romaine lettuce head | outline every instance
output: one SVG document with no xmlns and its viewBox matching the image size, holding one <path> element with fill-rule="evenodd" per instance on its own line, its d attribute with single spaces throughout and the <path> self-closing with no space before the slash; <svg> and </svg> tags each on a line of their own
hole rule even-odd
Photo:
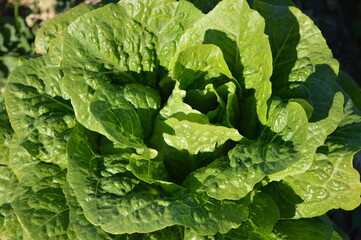
<svg viewBox="0 0 361 240">
<path fill-rule="evenodd" d="M 129 239 L 175 240 L 238 239 L 264 240 L 275 239 L 344 239 L 324 214 L 333 209 L 351 210 L 360 205 L 361 186 L 358 173 L 352 166 L 352 158 L 361 148 L 361 114 L 353 102 L 361 97 L 349 84 L 352 80 L 345 73 L 339 74 L 339 66 L 318 29 L 309 18 L 287 0 L 225 0 L 221 1 L 149 0 L 122 0 L 117 3 L 101 4 L 93 6 L 80 5 L 50 21 L 41 28 L 35 42 L 39 56 L 22 60 L 8 79 L 5 89 L 5 98 L 1 97 L 0 160 L 0 239 Z"/>
</svg>

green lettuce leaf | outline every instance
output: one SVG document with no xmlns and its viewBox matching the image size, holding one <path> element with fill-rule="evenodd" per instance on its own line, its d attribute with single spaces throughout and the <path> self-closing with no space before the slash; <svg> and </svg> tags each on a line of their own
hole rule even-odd
<svg viewBox="0 0 361 240">
<path fill-rule="evenodd" d="M 1 125 L 0 132 L 0 150 L 1 154 L 0 155 L 0 164 L 8 165 L 9 151 L 9 146 L 12 138 L 13 130 L 9 121 L 9 118 L 7 112 L 5 108 L 5 104 L 3 99 L 4 98 L 0 99 L 0 127 Z M 0 96 L 3 97 L 3 93 L 0 93 Z"/>
<path fill-rule="evenodd" d="M 241 104 L 239 96 L 241 95 L 241 87 L 237 81 L 233 77 L 226 63 L 221 49 L 215 45 L 211 44 L 201 44 L 203 45 L 194 46 L 187 48 L 181 52 L 179 54 L 170 73 L 172 80 L 176 80 L 180 89 L 187 90 L 187 94 L 184 100 L 191 106 L 198 109 L 209 117 L 212 123 L 218 123 L 228 127 L 239 127 L 240 119 L 239 107 Z M 213 106 L 218 102 L 218 107 Z"/>
<path fill-rule="evenodd" d="M 338 76 L 336 80 L 337 82 L 342 88 L 350 97 L 355 105 L 360 111 L 361 109 L 361 89 L 360 87 L 354 79 L 352 79 L 352 77 L 343 71 L 340 71 Z"/>
<path fill-rule="evenodd" d="M 90 112 L 94 117 L 102 126 L 107 136 L 114 141 L 129 147 L 142 147 L 144 143 L 142 139 L 148 137 L 152 129 L 152 122 L 160 106 L 160 98 L 159 93 L 151 88 L 149 88 L 136 84 L 126 84 L 123 88 L 119 87 L 117 88 L 110 85 L 105 85 L 101 88 L 97 89 L 91 102 L 89 107 Z"/>
<path fill-rule="evenodd" d="M 226 153 L 232 146 L 232 142 L 236 142 L 242 139 L 237 129 L 216 125 L 209 123 L 207 116 L 194 109 L 188 104 L 183 102 L 183 98 L 186 94 L 186 91 L 178 89 L 180 85 L 177 83 L 167 103 L 161 111 L 159 117 L 155 121 L 152 136 L 150 140 L 149 145 L 159 151 L 164 158 L 164 162 L 170 175 L 175 181 L 180 182 L 191 172 L 204 165 L 209 164 L 212 160 L 216 159 Z"/>
<path fill-rule="evenodd" d="M 26 240 L 30 239 L 30 237 L 22 227 L 17 218 L 16 214 L 15 214 L 13 209 L 9 203 L 6 204 L 0 205 L 0 237 L 1 239 L 12 240 Z"/>
<path fill-rule="evenodd" d="M 77 200 L 74 192 L 72 188 L 67 184 L 64 187 L 64 192 L 68 202 L 70 210 L 70 220 L 71 224 L 74 228 L 74 230 L 78 239 L 83 240 L 93 239 L 96 240 L 160 240 L 164 239 L 175 240 L 182 239 L 183 230 L 180 226 L 175 227 L 171 227 L 151 233 L 145 234 L 141 234 L 137 233 L 133 234 L 126 234 L 116 235 L 110 234 L 106 232 L 100 228 L 90 223 L 85 217 L 82 209 Z"/>
<path fill-rule="evenodd" d="M 240 107 L 241 121 L 240 131 L 244 136 L 254 138 L 257 134 L 257 127 L 258 123 L 266 123 L 267 101 L 271 94 L 271 85 L 269 81 L 272 69 L 271 62 L 271 52 L 267 37 L 264 33 L 264 22 L 260 15 L 255 11 L 250 9 L 246 1 L 240 0 L 234 1 L 226 0 L 220 2 L 216 7 L 205 16 L 197 22 L 195 26 L 187 31 L 182 37 L 177 51 L 177 55 L 181 53 L 184 49 L 201 44 L 213 44 L 219 47 L 222 51 L 226 63 L 234 78 L 239 82 L 242 87 L 242 104 Z M 174 67 L 174 63 L 169 66 L 171 71 Z M 242 25 L 233 24 L 237 22 L 242 22 Z M 252 22 L 257 22 L 257 24 L 252 24 Z M 227 12 L 227 14 L 222 13 Z"/>
<path fill-rule="evenodd" d="M 324 240 L 328 239 L 333 240 L 339 240 L 346 239 L 334 229 L 333 224 L 325 215 L 324 217 L 318 218 L 305 219 L 297 220 L 287 220 L 279 221 L 275 226 L 274 231 L 277 237 L 276 239 L 299 240 L 307 239 Z"/>
<path fill-rule="evenodd" d="M 75 113 L 80 123 L 92 130 L 103 134 L 114 140 L 115 136 L 106 129 L 92 111 L 89 111 L 89 106 L 94 99 L 97 91 L 103 85 L 109 83 L 121 86 L 127 83 L 137 83 L 152 87 L 156 86 L 164 74 L 162 66 L 166 66 L 174 52 L 182 32 L 174 26 L 181 24 L 183 28 L 191 26 L 201 13 L 189 3 L 183 1 L 179 2 L 167 0 L 161 2 L 149 1 L 145 2 L 139 1 L 129 3 L 122 1 L 117 5 L 109 4 L 80 17 L 69 26 L 65 42 L 63 67 L 65 72 L 63 83 L 64 87 L 71 98 Z M 149 12 L 142 10 L 152 6 L 156 6 L 154 11 Z M 124 132 L 133 132 L 128 125 Z M 112 118 L 113 112 L 103 115 L 109 115 L 108 120 Z M 113 118 L 112 124 L 117 125 L 118 121 Z M 94 28 L 87 28 L 91 21 Z M 157 20 L 162 18 L 167 19 L 167 22 Z M 111 43 L 106 39 L 114 39 Z M 120 23 L 124 28 L 118 28 Z M 156 12 L 158 7 L 163 9 Z M 113 95 L 108 96 L 112 98 L 117 98 Z M 140 6 L 134 9 L 133 5 Z M 145 7 L 144 4 L 151 4 Z M 182 14 L 177 13 L 182 10 Z M 112 11 L 112 15 L 107 14 Z M 98 36 L 95 40 L 94 36 Z"/>
<path fill-rule="evenodd" d="M 35 51 L 40 54 L 45 54 L 49 51 L 50 42 L 63 30 L 67 28 L 70 23 L 71 23 L 80 16 L 94 9 L 93 5 L 81 4 L 66 12 L 53 18 L 46 22 L 44 26 L 40 28 L 36 35 L 35 42 Z"/>
<path fill-rule="evenodd" d="M 69 209 L 66 200 L 62 191 L 62 185 L 65 178 L 65 173 L 57 165 L 39 162 L 35 159 L 30 160 L 32 157 L 25 151 L 19 152 L 17 148 L 16 154 L 21 155 L 19 161 L 12 162 L 12 165 L 21 164 L 27 164 L 27 168 L 17 172 L 19 180 L 19 185 L 14 192 L 11 205 L 21 224 L 32 239 L 56 239 L 67 238 L 69 223 Z"/>
<path fill-rule="evenodd" d="M 129 153 L 125 152 L 107 156 L 97 151 L 96 141 L 96 134 L 85 129 L 78 125 L 73 132 L 68 147 L 69 166 L 67 178 L 84 212 L 85 217 L 93 224 L 99 226 L 108 233 L 116 234 L 133 233 L 137 232 L 144 233 L 150 232 L 174 225 L 181 225 L 189 227 L 200 234 L 212 235 L 218 232 L 224 233 L 235 227 L 239 226 L 248 216 L 247 199 L 237 202 L 212 200 L 203 194 L 192 193 L 172 183 L 147 184 L 138 180 L 129 169 Z M 102 182 L 107 178 L 108 169 L 113 168 L 115 163 L 117 167 L 112 176 L 112 183 L 116 188 L 116 192 Z"/>
<path fill-rule="evenodd" d="M 313 106 L 314 112 L 310 121 L 316 121 L 326 117 L 332 104 L 335 92 L 339 90 L 335 80 L 339 70 L 339 63 L 333 58 L 331 50 L 328 47 L 320 31 L 315 25 L 312 20 L 295 7 L 271 1 L 255 0 L 252 7 L 257 10 L 266 21 L 265 33 L 269 36 L 269 41 L 272 50 L 273 66 L 273 73 L 271 78 L 272 84 L 272 95 L 282 97 L 283 99 L 300 98 L 307 100 Z"/>
<path fill-rule="evenodd" d="M 185 234 L 185 239 L 206 240 L 211 240 L 215 239 L 219 240 L 234 239 L 243 239 L 262 240 L 266 240 L 277 239 L 272 231 L 279 218 L 279 212 L 277 206 L 270 196 L 261 192 L 256 192 L 252 198 L 252 202 L 249 207 L 250 211 L 250 215 L 247 221 L 246 221 L 238 228 L 230 230 L 227 234 L 217 234 L 214 236 L 202 236 L 196 233 L 190 229 L 186 229 Z"/>
<path fill-rule="evenodd" d="M 64 99 L 64 94 L 60 86 L 60 81 L 62 74 L 59 68 L 60 63 L 58 57 L 47 56 L 45 57 L 32 59 L 15 70 L 9 77 L 5 92 L 6 108 L 14 132 L 22 139 L 21 145 L 33 156 L 38 158 L 45 162 L 55 163 L 65 169 L 67 162 L 65 157 L 66 147 L 66 143 L 71 129 L 75 123 L 73 110 L 69 102 Z"/>
<path fill-rule="evenodd" d="M 18 240 L 29 239 L 29 237 L 19 222 L 14 210 L 11 205 L 12 200 L 15 192 L 18 186 L 18 182 L 17 178 L 13 172 L 9 167 L 5 166 L 0 166 L 0 239 L 14 240 Z"/>
<path fill-rule="evenodd" d="M 306 147 L 306 143 L 308 127 L 307 117 L 303 109 L 298 103 L 292 102 L 284 104 L 276 100 L 271 103 L 268 120 L 267 124 L 262 132 L 258 141 L 243 139 L 228 153 L 228 158 L 221 158 L 213 162 L 206 167 L 200 169 L 192 173 L 190 177 L 190 183 L 186 182 L 187 185 L 191 185 L 195 178 L 201 183 L 198 187 L 197 191 L 206 191 L 210 197 L 218 199 L 238 199 L 242 198 L 252 191 L 255 185 L 264 179 L 271 180 L 281 179 L 288 175 L 295 174 L 298 169 L 291 167 L 303 159 Z"/>
<path fill-rule="evenodd" d="M 265 240 L 296 239 L 347 239 L 323 214 L 337 208 L 352 210 L 361 204 L 361 186 L 359 173 L 352 167 L 352 157 L 361 150 L 361 116 L 358 90 L 348 76 L 341 71 L 322 35 L 312 21 L 288 0 L 121 0 L 116 4 L 111 0 L 93 6 L 81 5 L 51 20 L 40 30 L 35 43 L 39 55 L 22 58 L 0 92 L 0 239 L 29 239 L 169 240 L 192 239 L 196 240 L 237 239 Z"/>
<path fill-rule="evenodd" d="M 361 118 L 358 110 L 353 104 L 350 99 L 346 104 L 343 110 L 344 116 L 338 128 L 327 139 L 322 147 L 318 148 L 312 166 L 304 173 L 285 178 L 285 181 L 292 186 L 296 194 L 300 196 L 304 201 L 296 205 L 297 209 L 295 216 L 296 218 L 308 216 L 319 216 L 334 208 L 342 208 L 346 210 L 350 210 L 360 205 L 361 201 L 361 185 L 359 179 L 359 173 L 354 169 L 352 164 L 353 156 L 361 150 L 358 144 L 361 139 Z"/>
</svg>

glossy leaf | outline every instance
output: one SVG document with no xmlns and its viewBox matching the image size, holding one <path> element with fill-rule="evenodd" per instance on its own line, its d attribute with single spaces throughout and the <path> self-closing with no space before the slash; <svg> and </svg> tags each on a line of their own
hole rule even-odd
<svg viewBox="0 0 361 240">
<path fill-rule="evenodd" d="M 122 172 L 118 172 L 116 181 L 122 186 L 127 187 L 122 193 L 112 194 L 101 185 L 103 169 L 107 168 L 107 161 L 109 157 L 98 155 L 95 143 L 96 134 L 78 126 L 74 131 L 70 140 L 68 149 L 69 165 L 67 178 L 80 204 L 83 208 L 85 217 L 94 225 L 98 225 L 107 232 L 115 234 L 133 233 L 137 232 L 144 233 L 153 231 L 177 224 L 190 227 L 200 234 L 214 234 L 218 231 L 225 233 L 230 229 L 239 225 L 248 217 L 247 200 L 237 203 L 226 201 L 219 201 L 211 199 L 204 195 L 188 192 L 181 187 L 171 183 L 148 184 L 137 180 L 133 185 L 125 184 L 125 179 L 136 179 L 127 166 L 129 162 L 125 153 L 113 156 L 109 166 L 120 161 L 125 165 Z M 220 221 L 225 218 L 229 221 Z"/>
</svg>

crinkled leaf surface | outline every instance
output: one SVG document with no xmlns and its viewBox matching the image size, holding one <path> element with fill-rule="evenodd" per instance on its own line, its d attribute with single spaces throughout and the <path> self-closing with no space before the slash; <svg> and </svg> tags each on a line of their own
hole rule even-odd
<svg viewBox="0 0 361 240">
<path fill-rule="evenodd" d="M 268 121 L 258 141 L 252 141 L 245 139 L 241 140 L 228 154 L 228 158 L 221 158 L 213 162 L 209 165 L 191 174 L 190 179 L 190 185 L 196 178 L 200 183 L 198 191 L 206 191 L 209 196 L 218 199 L 239 199 L 245 196 L 252 191 L 254 186 L 265 178 L 272 179 L 283 178 L 283 177 L 294 173 L 292 166 L 302 159 L 304 156 L 308 127 L 307 117 L 300 105 L 296 103 L 283 104 L 278 101 L 274 101 L 271 105 Z M 196 186 L 189 186 L 194 188 Z"/>
<path fill-rule="evenodd" d="M 86 217 L 92 224 L 98 225 L 108 233 L 119 234 L 139 232 L 143 233 L 157 230 L 177 224 L 189 227 L 201 234 L 214 234 L 218 231 L 224 233 L 235 227 L 239 226 L 248 216 L 247 199 L 242 202 L 220 201 L 211 199 L 204 195 L 185 191 L 182 187 L 177 187 L 172 192 L 168 192 L 159 186 L 138 181 L 127 166 L 129 162 L 125 153 L 109 157 L 99 155 L 95 142 L 95 134 L 79 126 L 73 132 L 68 147 L 69 166 L 67 179 L 74 190 L 76 197 L 83 209 Z M 114 179 L 122 188 L 123 192 L 112 193 L 102 185 L 104 170 L 117 163 L 121 165 Z M 126 181 L 132 181 L 131 185 Z"/>
<path fill-rule="evenodd" d="M 168 180 L 169 176 L 166 167 L 165 167 L 163 155 L 159 154 L 156 150 L 152 149 L 138 149 L 138 154 L 132 154 L 129 159 L 129 166 L 133 174 L 138 178 L 148 183 L 152 183 L 158 180 L 162 181 L 163 180 Z"/>
<path fill-rule="evenodd" d="M 146 137 L 150 134 L 153 120 L 160 106 L 160 98 L 159 93 L 151 88 L 149 88 L 136 84 L 128 84 L 123 87 L 114 87 L 110 85 L 105 85 L 97 89 L 90 104 L 90 112 L 94 117 L 102 126 L 109 138 L 125 146 L 134 147 L 142 147 L 143 143 L 142 139 Z"/>
<path fill-rule="evenodd" d="M 17 240 L 22 240 L 24 236 L 24 232 L 17 218 L 11 205 L 13 194 L 17 188 L 18 184 L 17 179 L 15 175 L 9 167 L 4 165 L 0 165 L 0 239 Z"/>
<path fill-rule="evenodd" d="M 6 204 L 11 202 L 11 199 L 14 191 L 16 190 L 18 182 L 16 177 L 15 175 L 9 167 L 1 165 L 0 168 L 0 205 Z"/>
<path fill-rule="evenodd" d="M 183 31 L 190 27 L 202 13 L 190 4 L 184 1 L 179 2 L 167 0 L 168 1 L 134 1 L 130 3 L 122 0 L 118 5 L 110 4 L 82 16 L 69 25 L 64 45 L 64 59 L 63 64 L 65 71 L 63 84 L 72 101 L 76 115 L 81 124 L 92 130 L 103 134 L 114 139 L 113 135 L 109 133 L 89 109 L 89 105 L 92 101 L 96 90 L 104 84 L 109 83 L 122 86 L 127 83 L 137 83 L 153 87 L 161 80 L 163 73 L 162 66 L 166 66 L 175 51 L 179 39 Z M 155 11 L 144 11 L 153 5 Z M 89 24 L 93 27 L 88 29 Z"/>
<path fill-rule="evenodd" d="M 74 114 L 71 105 L 63 98 L 64 94 L 60 86 L 60 81 L 62 74 L 59 68 L 60 61 L 58 57 L 47 56 L 45 57 L 32 59 L 15 70 L 9 77 L 6 89 L 6 107 L 12 127 L 16 133 L 22 140 L 21 144 L 32 156 L 40 158 L 42 161 L 55 163 L 62 167 L 66 167 L 67 162 L 65 153 L 66 143 L 70 130 L 75 124 Z"/>
<path fill-rule="evenodd" d="M 190 28 L 196 23 L 198 24 L 198 20 L 204 15 L 190 3 L 187 1 L 161 0 L 138 1 L 129 0 L 119 1 L 119 5 L 126 11 L 127 15 L 147 28 L 156 36 L 157 40 L 155 47 L 159 62 L 161 66 L 168 67 L 169 62 L 173 59 L 178 47 L 179 40 L 185 31 Z M 148 10 L 152 8 L 152 12 Z"/>
<path fill-rule="evenodd" d="M 20 224 L 14 210 L 11 205 L 12 199 L 13 199 L 13 195 L 16 190 L 18 186 L 18 182 L 17 178 L 10 168 L 6 166 L 0 166 L 0 239 L 13 240 L 19 240 L 28 239 L 26 233 Z"/>
<path fill-rule="evenodd" d="M 4 165 L 8 164 L 9 152 L 9 145 L 12 137 L 13 131 L 13 130 L 9 121 L 9 118 L 7 113 L 5 109 L 5 104 L 3 99 L 1 99 L 0 102 L 0 127 L 1 125 L 0 132 L 0 153 L 1 151 L 0 158 L 0 164 L 4 164 Z M 1 98 L 3 94 L 0 94 Z"/>
<path fill-rule="evenodd" d="M 240 228 L 232 230 L 225 235 L 225 237 L 236 239 L 271 239 L 273 228 L 277 222 L 279 218 L 279 211 L 275 203 L 271 197 L 266 194 L 259 192 L 253 196 L 252 203 L 250 206 L 250 217 L 246 222 L 242 224 Z"/>
<path fill-rule="evenodd" d="M 360 150 L 360 146 L 356 143 L 360 142 L 361 138 L 361 120 L 359 112 L 349 99 L 345 106 L 344 111 L 344 117 L 341 122 L 339 128 L 330 135 L 323 146 L 318 149 L 311 167 L 304 173 L 297 175 L 287 177 L 285 180 L 304 201 L 297 206 L 296 217 L 313 216 L 318 216 L 324 214 L 332 208 L 342 208 L 347 210 L 351 210 L 360 205 L 361 201 L 360 195 L 361 193 L 361 185 L 359 179 L 359 173 L 353 168 L 352 164 L 353 156 Z"/>
<path fill-rule="evenodd" d="M 53 18 L 46 22 L 44 26 L 40 28 L 36 35 L 35 44 L 35 48 L 36 52 L 42 54 L 46 54 L 48 51 L 50 43 L 54 38 L 56 38 L 59 33 L 60 32 L 68 27 L 68 25 L 80 16 L 94 9 L 93 5 L 82 4 L 75 7 L 64 13 Z"/>
<path fill-rule="evenodd" d="M 320 31 L 314 24 L 312 20 L 295 7 L 259 0 L 253 2 L 253 7 L 265 18 L 266 24 L 265 32 L 268 36 L 272 51 L 273 62 L 272 87 L 272 95 L 280 96 L 285 99 L 294 98 L 302 98 L 307 100 L 314 107 L 314 114 L 311 121 L 319 120 L 326 117 L 332 104 L 334 93 L 338 90 L 335 81 L 339 66 L 338 62 L 333 57 L 331 51 L 328 47 Z"/>
<path fill-rule="evenodd" d="M 131 234 L 113 235 L 106 232 L 99 227 L 92 224 L 85 218 L 83 211 L 77 200 L 74 192 L 72 188 L 67 184 L 64 188 L 64 192 L 68 202 L 70 210 L 70 222 L 74 227 L 76 235 L 80 240 L 89 240 L 87 239 L 101 240 L 160 240 L 164 239 L 175 240 L 181 239 L 183 233 L 183 229 L 179 227 L 170 227 L 153 233 L 143 234 Z"/>
<path fill-rule="evenodd" d="M 0 237 L 1 239 L 12 240 L 23 240 L 30 239 L 30 238 L 25 231 L 24 231 L 17 218 L 12 207 L 11 206 L 9 202 L 8 204 L 6 204 L 0 205 Z"/>
<path fill-rule="evenodd" d="M 291 239 L 298 240 L 309 239 L 322 240 L 326 239 L 335 240 L 340 240 L 345 239 L 332 227 L 333 223 L 326 217 L 319 218 L 295 220 L 289 220 L 279 221 L 276 225 L 274 229 L 275 234 L 277 235 L 277 239 Z"/>
<path fill-rule="evenodd" d="M 250 214 L 249 218 L 246 222 L 242 223 L 239 228 L 230 230 L 227 234 L 217 234 L 214 236 L 202 236 L 189 229 L 186 229 L 185 234 L 185 239 L 206 240 L 211 240 L 215 239 L 219 240 L 234 239 L 243 239 L 262 240 L 266 240 L 277 239 L 272 231 L 274 226 L 278 220 L 279 216 L 279 212 L 277 207 L 275 203 L 269 195 L 260 192 L 257 192 L 252 198 L 252 202 L 250 205 Z"/>
<path fill-rule="evenodd" d="M 165 162 L 171 176 L 180 180 L 192 171 L 210 162 L 209 159 L 213 159 L 227 151 L 227 141 L 239 141 L 242 137 L 236 129 L 228 128 L 221 126 L 213 126 L 209 124 L 204 124 L 187 120 L 179 120 L 176 118 L 170 118 L 163 121 L 155 121 L 154 132 L 151 141 L 151 145 L 163 154 L 165 158 Z"/>
<path fill-rule="evenodd" d="M 288 0 L 192 0 L 123 0 L 116 4 L 102 3 L 93 7 L 82 5 L 50 21 L 40 31 L 35 45 L 44 56 L 23 58 L 8 80 L 5 92 L 5 111 L 0 112 L 0 151 L 6 153 L 0 163 L 0 239 L 126 239 L 130 240 L 233 239 L 269 240 L 274 239 L 342 239 L 326 218 L 309 218 L 321 215 L 334 208 L 353 209 L 360 204 L 361 186 L 358 173 L 352 168 L 352 156 L 361 149 L 361 114 L 353 102 L 358 96 L 347 84 L 348 78 L 338 72 L 338 65 L 317 27 Z"/>
<path fill-rule="evenodd" d="M 11 204 L 21 224 L 32 239 L 66 239 L 69 225 L 69 211 L 66 200 L 62 191 L 62 184 L 65 178 L 65 174 L 57 165 L 38 162 L 35 161 L 25 169 L 27 171 L 22 172 L 21 179 L 19 179 L 19 185 L 14 194 Z M 21 157 L 26 162 L 31 156 L 24 150 Z"/>
<path fill-rule="evenodd" d="M 233 76 L 242 85 L 244 94 L 243 103 L 240 107 L 242 121 L 241 126 L 241 133 L 248 137 L 254 137 L 258 121 L 264 124 L 266 120 L 267 107 L 266 102 L 271 94 L 271 86 L 269 80 L 271 73 L 271 53 L 269 44 L 266 36 L 264 33 L 264 22 L 257 12 L 250 9 L 246 1 L 241 0 L 235 1 L 226 0 L 221 2 L 211 11 L 207 15 L 200 19 L 194 27 L 190 29 L 182 36 L 177 53 L 178 54 L 183 50 L 189 47 L 201 44 L 213 44 L 219 47 L 222 51 L 226 62 Z M 233 24 L 237 22 L 242 22 L 242 25 Z M 170 64 L 170 70 L 174 66 Z M 227 12 L 226 15 L 221 13 Z"/>
</svg>

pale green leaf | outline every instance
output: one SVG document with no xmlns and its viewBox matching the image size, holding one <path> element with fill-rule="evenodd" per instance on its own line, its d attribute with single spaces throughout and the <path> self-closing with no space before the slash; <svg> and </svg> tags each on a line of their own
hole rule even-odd
<svg viewBox="0 0 361 240">
<path fill-rule="evenodd" d="M 240 0 L 234 1 L 226 0 L 220 2 L 217 6 L 204 17 L 198 21 L 196 25 L 190 29 L 182 36 L 177 53 L 180 54 L 184 49 L 201 44 L 213 44 L 219 47 L 222 51 L 225 60 L 234 78 L 241 84 L 244 97 L 240 112 L 243 120 L 241 127 L 241 133 L 248 137 L 249 136 L 254 137 L 256 128 L 258 121 L 264 124 L 266 120 L 267 107 L 266 102 L 271 94 L 271 86 L 269 81 L 272 65 L 271 52 L 267 37 L 264 33 L 264 21 L 258 13 L 250 9 L 246 1 Z M 169 66 L 172 70 L 174 64 Z M 244 24 L 234 24 L 240 22 Z"/>
<path fill-rule="evenodd" d="M 354 169 L 352 164 L 353 156 L 361 150 L 359 144 L 361 141 L 361 118 L 357 109 L 349 99 L 343 110 L 344 116 L 337 129 L 328 137 L 323 146 L 318 149 L 311 167 L 304 173 L 285 178 L 285 180 L 304 201 L 296 206 L 297 210 L 295 216 L 296 218 L 303 217 L 311 217 L 321 215 L 332 209 L 342 208 L 346 210 L 352 210 L 361 204 L 361 186 L 359 173 Z"/>
<path fill-rule="evenodd" d="M 166 165 L 172 178 L 174 178 L 180 181 L 188 174 L 196 169 L 209 163 L 223 154 L 229 149 L 230 141 L 236 142 L 242 139 L 242 137 L 236 129 L 201 123 L 195 121 L 184 119 L 179 120 L 176 118 L 169 118 L 165 120 L 155 120 L 154 131 L 150 143 L 153 147 L 163 154 Z"/>
<path fill-rule="evenodd" d="M 338 73 L 339 64 L 333 57 L 331 51 L 328 46 L 320 31 L 315 25 L 310 18 L 295 7 L 282 4 L 284 6 L 265 1 L 257 0 L 253 2 L 253 7 L 265 18 L 266 24 L 265 32 L 268 36 L 272 51 L 273 62 L 272 87 L 272 95 L 280 96 L 285 99 L 296 98 L 301 98 L 306 100 L 311 104 L 314 109 L 311 120 L 316 121 L 326 117 L 332 104 L 335 92 L 339 90 L 335 80 Z"/>
<path fill-rule="evenodd" d="M 81 4 L 66 12 L 59 15 L 47 21 L 45 25 L 40 28 L 36 35 L 35 44 L 35 49 L 37 53 L 43 54 L 47 54 L 51 42 L 60 32 L 68 27 L 68 25 L 80 16 L 86 13 L 91 11 L 94 7 L 91 5 Z"/>
</svg>

